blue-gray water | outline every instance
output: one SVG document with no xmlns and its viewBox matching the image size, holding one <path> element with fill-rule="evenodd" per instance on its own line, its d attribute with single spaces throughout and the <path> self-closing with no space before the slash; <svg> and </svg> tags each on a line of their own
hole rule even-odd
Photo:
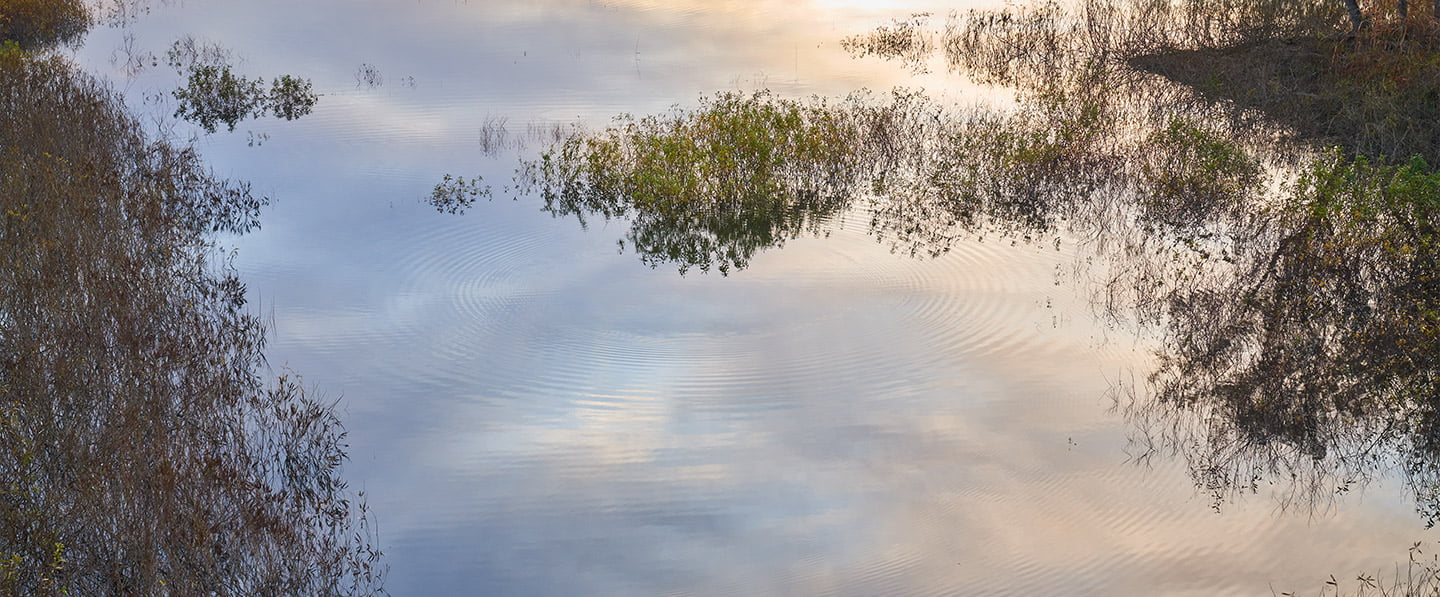
<svg viewBox="0 0 1440 597">
<path fill-rule="evenodd" d="M 849 213 L 829 237 L 792 240 L 728 276 L 650 267 L 615 245 L 624 223 L 580 225 L 539 212 L 539 199 L 504 192 L 518 160 L 540 151 L 531 127 L 603 126 L 616 113 L 649 114 L 720 90 L 768 88 L 785 97 L 838 97 L 862 88 L 920 87 L 947 103 L 1003 102 L 1007 96 L 942 72 L 915 75 L 899 65 L 849 57 L 838 40 L 922 9 L 939 14 L 980 5 L 951 2 L 562 0 L 154 1 L 151 12 L 127 28 L 98 29 L 77 56 L 85 66 L 110 77 L 141 113 L 169 115 L 174 106 L 145 100 L 178 82 L 164 64 L 130 77 L 122 67 L 127 54 L 163 51 L 186 33 L 231 48 L 245 74 L 308 76 L 322 95 L 314 114 L 297 121 L 254 120 L 197 141 L 211 165 L 274 198 L 260 232 L 232 240 L 253 304 L 274 320 L 269 359 L 341 401 L 353 451 L 346 476 L 369 497 L 397 595 L 902 594 L 1242 594 L 1319 589 L 1325 579 L 1390 569 L 1424 533 L 1398 483 L 1382 483 L 1313 515 L 1280 512 L 1265 491 L 1214 512 L 1179 463 L 1161 459 L 1146 468 L 1127 461 L 1127 422 L 1109 410 L 1112 384 L 1147 372 L 1152 339 L 1093 317 L 1072 249 L 974 240 L 935 260 L 896 255 L 869 234 L 866 214 Z M 422 201 L 445 173 L 484 176 L 500 196 L 459 216 L 438 213 Z M 503 122 L 511 144 L 487 153 L 481 139 Z M 363 63 L 375 66 L 384 83 L 369 86 L 355 76 Z"/>
</svg>

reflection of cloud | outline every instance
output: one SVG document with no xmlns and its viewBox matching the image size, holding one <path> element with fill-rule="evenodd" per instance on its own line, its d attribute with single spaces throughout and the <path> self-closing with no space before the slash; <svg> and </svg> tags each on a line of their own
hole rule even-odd
<svg viewBox="0 0 1440 597">
<path fill-rule="evenodd" d="M 865 277 L 863 247 L 881 252 L 860 235 L 790 245 L 764 271 L 792 283 L 746 277 L 684 279 L 635 273 L 584 279 L 555 294 L 567 302 L 531 306 L 574 343 L 568 351 L 534 353 L 510 375 L 492 372 L 469 399 L 446 406 L 444 420 L 413 442 L 415 489 L 392 498 L 391 511 L 408 504 L 411 520 L 389 520 L 390 535 L 407 548 L 401 566 L 444 550 L 487 586 L 508 594 L 623 594 L 697 591 L 748 594 L 902 594 L 949 586 L 964 594 L 1043 593 L 1061 585 L 1092 594 L 1182 591 L 1203 587 L 1254 590 L 1279 570 L 1287 587 L 1355 566 L 1298 537 L 1343 537 L 1352 522 L 1273 518 L 1266 507 L 1241 507 L 1222 519 L 1192 497 L 1184 471 L 1166 467 L 1147 476 L 1119 460 L 1119 427 L 1096 406 L 1108 386 L 1095 370 L 1114 370 L 1144 356 L 1117 352 L 1098 360 L 1086 342 L 1059 342 L 1021 316 L 1009 322 L 1008 333 L 1043 336 L 1043 344 L 1016 341 L 1006 354 L 976 354 L 964 345 L 936 354 L 912 354 L 932 325 L 966 326 L 964 317 L 944 323 L 904 314 L 907 308 L 845 286 L 854 279 L 809 272 L 835 258 Z M 1043 275 L 1031 285 L 942 291 L 946 281 L 932 280 L 931 292 L 957 292 L 970 302 L 1039 303 L 1033 298 L 1054 292 Z M 555 372 L 587 365 L 586 350 L 621 348 L 655 357 L 632 366 L 621 352 L 604 369 Z M 625 335 L 626 343 L 610 343 L 606 336 L 635 328 L 642 313 L 673 336 Z M 870 324 L 886 329 L 891 341 L 859 350 L 871 359 L 836 361 L 871 336 Z M 1046 267 L 1008 262 L 1000 251 L 988 266 L 1016 275 Z M 736 333 L 705 336 L 684 333 L 726 320 L 739 322 Z M 445 578 L 402 577 L 431 592 L 453 588 Z M 890 263 L 913 274 L 945 265 L 901 260 Z M 828 367 L 798 368 L 806 351 Z M 576 387 L 553 382 L 555 375 L 573 375 Z M 709 386 L 711 376 L 732 380 L 728 387 Z M 770 325 L 744 325 L 763 313 Z M 684 353 L 706 354 L 704 361 L 679 358 Z M 1298 552 L 1312 567 L 1294 564 Z"/>
<path fill-rule="evenodd" d="M 772 20 L 778 17 L 804 16 L 825 19 L 843 18 L 856 20 L 871 19 L 877 14 L 888 15 L 937 10 L 937 5 L 934 1 L 916 0 L 614 0 L 543 0 L 532 4 L 573 10 L 596 6 L 663 15 L 688 15 L 723 16 L 757 21 Z"/>
<path fill-rule="evenodd" d="M 961 593 L 1044 593 L 1061 585 L 1092 594 L 1182 591 L 1203 588 L 1303 587 L 1331 573 L 1376 568 L 1381 564 L 1329 552 L 1357 524 L 1374 524 L 1365 536 L 1392 538 L 1410 528 L 1413 520 L 1364 515 L 1308 523 L 1296 518 L 1275 519 L 1262 499 L 1215 517 L 1192 493 L 1184 471 L 1168 467 L 1147 474 L 1121 462 L 1119 423 L 1103 415 L 1104 372 L 1121 370 L 1140 357 L 1120 351 L 1096 354 L 1085 337 L 1058 339 L 1044 323 L 1054 258 L 1035 248 L 959 247 L 943 260 L 921 261 L 889 255 L 859 228 L 820 239 L 800 239 L 732 278 L 653 272 L 609 248 L 615 229 L 582 234 L 569 222 L 554 223 L 544 244 L 504 240 L 521 221 L 500 216 L 527 206 L 506 202 L 468 219 L 444 220 L 456 233 L 425 231 L 428 255 L 468 239 L 484 248 L 439 269 L 387 264 L 384 250 L 335 254 L 331 259 L 367 263 L 365 285 L 403 289 L 410 309 L 391 309 L 388 294 L 343 287 L 338 291 L 385 314 L 375 337 L 356 344 L 332 372 L 296 363 L 312 382 L 355 378 L 342 392 L 364 419 L 352 426 L 356 444 L 384 437 L 366 484 L 381 518 L 397 586 L 418 593 L 464 593 L 478 585 L 495 594 L 652 594 L 670 590 L 749 594 L 892 594 L 962 586 Z M 321 351 L 327 325 L 366 329 L 353 310 L 340 310 L 333 320 L 301 310 L 302 320 L 276 322 L 291 345 Z M 483 298 L 507 310 L 456 313 L 469 298 Z M 1356 553 L 1387 554 L 1391 548 L 1380 544 Z M 978 337 L 961 333 L 989 321 Z"/>
<path fill-rule="evenodd" d="M 1158 593 L 1231 586 L 1253 591 L 1281 572 L 1276 588 L 1379 565 L 1328 551 L 1334 546 L 1406 537 L 1413 519 L 1364 510 L 1326 521 L 1273 520 L 1263 499 L 1213 517 L 1180 470 L 1138 471 L 1121 463 L 1120 423 L 1103 415 L 1104 375 L 1134 364 L 1133 354 L 1094 352 L 1087 320 L 1058 335 L 1048 325 L 1053 263 L 995 244 L 958 247 L 945 262 L 894 257 L 863 234 L 863 220 L 825 240 L 799 239 L 728 279 L 648 271 L 631 255 L 614 255 L 620 225 L 585 232 L 535 213 L 533 203 L 497 201 L 461 219 L 440 220 L 417 201 L 445 171 L 469 175 L 482 159 L 476 134 L 489 116 L 603 123 L 616 112 L 648 113 L 750 80 L 786 94 L 839 96 L 862 86 L 960 87 L 953 80 L 912 78 L 895 64 L 851 59 L 837 42 L 912 9 L 891 3 L 601 0 L 311 3 L 197 2 L 192 31 L 235 48 L 258 71 L 312 76 L 326 96 L 308 119 L 285 124 L 264 151 L 226 149 L 226 137 L 213 138 L 221 170 L 254 174 L 258 188 L 281 190 L 262 234 L 242 240 L 241 266 L 268 272 L 259 296 L 277 304 L 275 363 L 289 363 L 326 391 L 343 395 L 356 452 L 354 484 L 369 488 L 393 562 L 396 594 L 656 594 L 666 590 L 750 594 L 882 594 L 950 588 L 957 594 Z M 360 62 L 374 63 L 391 80 L 414 75 L 417 87 L 355 91 L 353 72 Z M 498 186 L 508 177 L 505 163 L 484 174 Z M 155 29 L 149 39 L 164 48 L 172 33 Z M 1390 555 L 1399 543 L 1352 552 Z M 849 10 L 893 11 L 877 21 Z"/>
<path fill-rule="evenodd" d="M 245 58 L 245 74 L 288 73 L 312 79 L 322 96 L 312 119 L 325 121 L 268 126 L 268 130 L 307 126 L 310 135 L 351 137 L 379 122 L 384 130 L 402 131 L 418 118 L 421 131 L 434 131 L 437 125 L 471 138 L 487 116 L 506 116 L 513 124 L 536 120 L 569 122 L 581 116 L 595 125 L 622 111 L 649 112 L 692 102 L 698 94 L 737 87 L 769 87 L 794 95 L 842 95 L 864 86 L 923 85 L 932 92 L 957 86 L 943 77 L 919 81 L 881 61 L 854 61 L 837 44 L 842 37 L 869 29 L 874 20 L 820 4 L 784 2 L 601 2 L 597 0 L 558 0 L 542 2 L 433 3 L 393 2 L 282 4 L 278 2 L 217 3 L 193 9 L 202 25 L 174 25 L 165 30 L 141 20 L 132 31 L 137 49 L 162 54 L 179 26 L 231 49 Z M 396 85 L 370 90 L 355 90 L 354 72 L 358 63 L 372 64 L 389 82 L 414 77 L 414 89 Z M 120 41 L 104 29 L 87 50 L 103 64 Z M 158 23 L 185 17 L 185 11 L 173 7 L 155 16 Z M 152 84 L 164 89 L 173 85 L 158 76 L 136 82 L 137 92 Z M 285 14 L 285 27 L 268 22 L 272 14 Z M 349 112 L 368 104 L 380 109 Z M 837 20 L 849 13 L 854 23 Z M 406 141 L 398 134 L 385 141 Z"/>
</svg>

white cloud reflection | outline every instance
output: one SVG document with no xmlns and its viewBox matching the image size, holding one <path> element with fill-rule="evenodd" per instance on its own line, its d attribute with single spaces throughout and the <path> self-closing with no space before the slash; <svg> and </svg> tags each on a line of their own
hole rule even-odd
<svg viewBox="0 0 1440 597">
<path fill-rule="evenodd" d="M 1252 592 L 1272 581 L 1280 590 L 1401 559 L 1415 521 L 1375 506 L 1316 521 L 1273 516 L 1262 498 L 1215 517 L 1173 466 L 1146 473 L 1123 462 L 1123 423 L 1105 413 L 1106 376 L 1144 360 L 1126 349 L 1094 347 L 1103 330 L 1051 283 L 1055 256 L 995 246 L 962 247 L 942 261 L 915 261 L 891 255 L 855 225 L 829 239 L 803 239 L 759 256 L 750 269 L 725 278 L 652 271 L 613 248 L 621 223 L 581 232 L 574 222 L 537 214 L 533 198 L 482 205 L 460 218 L 439 216 L 417 201 L 443 173 L 482 173 L 497 186 L 507 183 L 513 161 L 482 155 L 476 137 L 485 120 L 604 123 L 618 112 L 649 113 L 722 89 L 770 87 L 784 95 L 836 95 L 903 85 L 966 102 L 976 88 L 937 72 L 917 79 L 897 65 L 848 57 L 838 39 L 911 12 L 965 10 L 969 4 L 843 0 L 484 0 L 252 1 L 188 0 L 137 24 L 141 42 L 160 51 L 183 32 L 217 41 L 246 56 L 248 72 L 310 76 L 324 94 L 314 115 L 293 123 L 253 123 L 274 136 L 263 149 L 244 147 L 244 136 L 216 135 L 201 142 L 222 173 L 248 179 L 277 200 L 260 233 L 240 242 L 253 293 L 274 309 L 277 340 L 269 356 L 346 400 L 355 458 L 352 480 L 369 490 L 394 567 L 394 594 L 628 595 L 673 592 L 760 594 L 1119 594 Z M 374 90 L 356 89 L 352 75 L 361 62 L 378 66 L 388 83 Z M 101 32 L 81 57 L 105 65 L 119 32 Z M 170 83 L 154 72 L 132 84 L 133 96 Z M 1066 327 L 1051 328 L 1051 299 L 1068 306 Z"/>
</svg>

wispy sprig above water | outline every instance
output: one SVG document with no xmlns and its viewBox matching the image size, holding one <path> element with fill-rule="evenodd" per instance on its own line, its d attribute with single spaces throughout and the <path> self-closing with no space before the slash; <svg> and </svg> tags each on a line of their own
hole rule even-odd
<svg viewBox="0 0 1440 597">
<path fill-rule="evenodd" d="M 899 60 L 917 74 L 929 71 L 926 65 L 935 48 L 934 33 L 928 26 L 931 13 L 915 13 L 908 19 L 896 19 L 890 25 L 882 26 L 868 33 L 850 36 L 841 40 L 841 47 L 856 57 L 875 56 L 890 59 Z"/>
<path fill-rule="evenodd" d="M 483 184 L 483 178 L 478 175 L 468 180 L 464 177 L 445 174 L 441 182 L 436 184 L 428 200 L 429 204 L 441 212 L 456 214 L 462 213 L 470 207 L 479 198 L 488 198 L 492 196 L 492 191 L 489 186 Z"/>
</svg>

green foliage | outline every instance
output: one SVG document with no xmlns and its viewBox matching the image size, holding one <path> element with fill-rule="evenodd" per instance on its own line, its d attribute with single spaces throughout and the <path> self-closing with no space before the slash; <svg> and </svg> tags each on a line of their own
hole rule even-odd
<svg viewBox="0 0 1440 597">
<path fill-rule="evenodd" d="M 491 197 L 492 191 L 488 185 L 483 185 L 483 178 L 478 175 L 468 180 L 461 176 L 454 176 L 446 174 L 441 182 L 436 184 L 429 199 L 429 203 L 442 213 L 460 214 L 470 207 L 478 197 Z"/>
<path fill-rule="evenodd" d="M 847 204 L 863 165 L 861 129 L 855 120 L 857 106 L 844 109 L 819 102 L 809 104 L 776 98 L 766 93 L 750 95 L 727 93 L 703 99 L 698 109 L 639 119 L 620 117 L 616 125 L 597 135 L 574 135 L 527 166 L 522 178 L 542 192 L 546 210 L 558 216 L 596 214 L 605 218 L 628 217 L 635 219 L 627 242 L 651 264 L 677 262 L 682 272 L 693 266 L 727 273 L 733 268 L 743 268 L 756 251 L 796 236 Z"/>
<path fill-rule="evenodd" d="M 314 93 L 310 81 L 287 75 L 274 79 L 267 91 L 261 78 L 251 79 L 233 73 L 228 65 L 192 64 L 189 70 L 187 86 L 171 92 L 180 104 L 174 116 L 195 122 L 209 132 L 215 132 L 219 124 L 224 123 L 231 132 L 239 122 L 248 118 L 258 118 L 270 113 L 289 121 L 310 113 L 318 98 Z"/>
<path fill-rule="evenodd" d="M 1185 226 L 1206 222 L 1206 215 L 1215 211 L 1240 208 L 1258 194 L 1260 184 L 1264 178 L 1260 162 L 1227 137 L 1199 126 L 1195 122 L 1176 117 L 1164 128 L 1152 132 L 1144 144 L 1151 150 L 1141 156 L 1139 178 L 1141 193 L 1141 206 L 1146 215 L 1173 226 Z"/>
<path fill-rule="evenodd" d="M 263 115 L 266 111 L 263 79 L 252 80 L 233 74 L 228 66 L 197 65 L 189 71 L 188 85 L 172 92 L 179 104 L 174 116 L 195 122 L 210 132 L 215 132 L 218 124 L 225 123 L 232 132 L 238 122 L 253 115 Z"/>
<path fill-rule="evenodd" d="M 310 113 L 318 99 L 317 95 L 313 92 L 311 82 L 307 79 L 302 79 L 289 75 L 283 75 L 272 80 L 271 86 L 266 102 L 268 110 L 275 116 L 287 120 L 293 120 Z"/>
<path fill-rule="evenodd" d="M 1065 78 L 1015 111 L 945 110 L 921 93 L 898 90 L 883 100 L 862 92 L 842 101 L 777 99 L 767 94 L 724 94 L 703 100 L 698 108 L 638 119 L 626 116 L 604 132 L 573 134 L 524 168 L 518 179 L 537 189 L 554 215 L 631 219 L 632 225 L 625 242 L 649 263 L 673 262 L 683 271 L 693 266 L 725 272 L 744 265 L 754 253 L 805 232 L 822 233 L 824 220 L 863 199 L 872 209 L 871 230 L 901 250 L 915 255 L 944 253 L 957 238 L 995 233 L 1029 240 L 1053 233 L 1065 220 L 1088 221 L 1118 195 L 1137 193 L 1148 197 L 1145 217 L 1171 230 L 1198 228 L 1217 212 L 1233 208 L 1265 178 L 1257 161 L 1231 137 L 1193 124 L 1197 118 L 1160 112 L 1169 129 L 1150 130 L 1152 114 L 1128 114 L 1121 95 L 1086 75 Z"/>
<path fill-rule="evenodd" d="M 175 116 L 197 123 L 212 134 L 222 122 L 232 132 L 239 122 L 249 118 L 260 118 L 268 114 L 290 121 L 309 114 L 318 100 L 309 80 L 289 75 L 273 78 L 267 89 L 263 78 L 252 79 L 233 73 L 231 65 L 235 58 L 232 52 L 225 47 L 186 36 L 174 42 L 166 54 L 166 62 L 180 74 L 186 76 L 188 84 L 171 92 L 179 103 Z"/>
</svg>

